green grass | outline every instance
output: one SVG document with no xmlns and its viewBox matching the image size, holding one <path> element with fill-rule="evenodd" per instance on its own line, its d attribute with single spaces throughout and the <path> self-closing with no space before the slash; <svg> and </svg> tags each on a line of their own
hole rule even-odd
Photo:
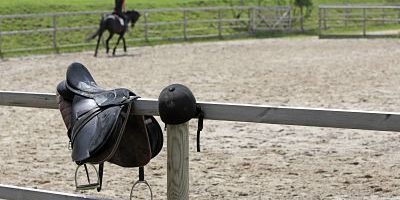
<svg viewBox="0 0 400 200">
<path fill-rule="evenodd" d="M 48 0 L 44 1 L 38 0 L 4 0 L 0 2 L 0 15 L 13 14 L 36 13 L 63 12 L 82 11 L 105 10 L 112 10 L 114 5 L 114 0 Z M 127 0 L 126 5 L 127 9 L 145 9 L 154 8 L 177 7 L 197 7 L 202 6 L 225 5 L 240 5 L 239 0 L 227 1 L 229 0 L 204 0 L 202 1 L 196 0 L 132 0 Z M 243 5 L 256 5 L 259 0 L 245 0 Z M 262 2 L 266 3 L 267 1 L 263 0 Z M 269 2 L 268 4 L 273 4 Z"/>
</svg>

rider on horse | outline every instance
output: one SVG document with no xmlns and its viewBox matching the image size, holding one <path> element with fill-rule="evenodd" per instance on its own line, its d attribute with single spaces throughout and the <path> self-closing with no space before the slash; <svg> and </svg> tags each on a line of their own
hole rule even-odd
<svg viewBox="0 0 400 200">
<path fill-rule="evenodd" d="M 126 21 L 125 12 L 126 12 L 125 9 L 125 0 L 115 0 L 115 5 L 113 14 L 115 14 L 123 19 L 123 21 Z"/>
</svg>

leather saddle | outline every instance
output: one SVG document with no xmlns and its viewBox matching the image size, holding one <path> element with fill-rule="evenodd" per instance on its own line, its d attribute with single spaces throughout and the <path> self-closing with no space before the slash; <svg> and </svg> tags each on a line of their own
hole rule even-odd
<svg viewBox="0 0 400 200">
<path fill-rule="evenodd" d="M 109 19 L 116 20 L 118 21 L 120 26 L 125 27 L 125 25 L 126 23 L 124 19 L 115 13 L 111 13 L 113 14 L 109 14 L 105 15 L 105 20 Z"/>
<path fill-rule="evenodd" d="M 124 167 L 140 167 L 140 177 L 143 177 L 143 167 L 161 151 L 163 143 L 163 136 L 161 128 L 156 119 L 152 116 L 148 116 L 132 115 L 133 105 L 138 96 L 130 90 L 123 88 L 108 90 L 99 87 L 86 67 L 79 63 L 73 63 L 67 68 L 66 79 L 58 84 L 57 89 L 57 94 L 59 106 L 64 122 L 68 130 L 67 134 L 70 140 L 70 146 L 72 149 L 72 160 L 78 164 L 78 166 L 85 165 L 86 172 L 89 177 L 85 164 L 99 164 L 98 176 L 99 180 L 97 183 L 93 184 L 77 186 L 77 189 L 97 188 L 98 192 L 101 190 L 103 167 L 105 161 Z"/>
</svg>

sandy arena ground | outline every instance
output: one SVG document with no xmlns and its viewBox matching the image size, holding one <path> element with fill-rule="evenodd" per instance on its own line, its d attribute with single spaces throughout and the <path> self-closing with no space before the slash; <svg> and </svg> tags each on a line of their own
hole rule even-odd
<svg viewBox="0 0 400 200">
<path fill-rule="evenodd" d="M 400 112 L 400 41 L 395 39 L 381 40 L 319 40 L 315 38 L 296 38 L 292 39 L 270 39 L 170 45 L 130 48 L 125 55 L 118 49 L 116 57 L 106 56 L 103 48 L 98 58 L 94 58 L 91 52 L 9 59 L 0 62 L 0 90 L 43 92 L 54 93 L 57 83 L 64 79 L 67 66 L 73 62 L 81 62 L 89 68 L 97 82 L 105 88 L 123 87 L 130 88 L 142 97 L 156 98 L 164 87 L 173 83 L 181 83 L 190 87 L 199 101 L 210 101 L 308 107 L 387 111 Z M 195 152 L 195 133 L 197 121 L 192 119 L 190 126 L 190 199 L 400 199 L 400 133 L 246 123 L 239 123 L 220 121 L 205 121 L 205 128 L 202 134 L 202 153 Z M 71 161 L 66 130 L 58 110 L 11 107 L 0 107 L 0 184 L 6 184 L 75 193 L 73 177 L 76 165 Z M 103 189 L 101 193 L 93 191 L 84 194 L 127 199 L 133 182 L 137 180 L 137 170 L 106 164 Z M 146 168 L 146 178 L 152 186 L 155 199 L 166 199 L 166 147 L 165 142 L 163 150 Z"/>
</svg>

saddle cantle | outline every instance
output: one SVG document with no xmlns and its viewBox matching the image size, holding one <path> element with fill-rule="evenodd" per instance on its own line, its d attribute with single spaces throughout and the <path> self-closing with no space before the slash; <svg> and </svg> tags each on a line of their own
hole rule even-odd
<svg viewBox="0 0 400 200">
<path fill-rule="evenodd" d="M 102 170 L 103 163 L 107 161 L 123 167 L 142 167 L 146 164 L 161 151 L 163 143 L 163 138 L 162 131 L 156 119 L 152 116 L 143 116 L 131 114 L 134 101 L 139 97 L 130 90 L 123 88 L 108 90 L 103 89 L 97 85 L 87 68 L 79 63 L 73 63 L 68 67 L 65 80 L 59 83 L 57 87 L 57 91 L 59 107 L 68 130 L 68 134 L 72 151 L 71 157 L 78 165 L 87 164 L 100 164 L 99 171 L 100 186 L 97 190 L 101 190 Z"/>
</svg>

